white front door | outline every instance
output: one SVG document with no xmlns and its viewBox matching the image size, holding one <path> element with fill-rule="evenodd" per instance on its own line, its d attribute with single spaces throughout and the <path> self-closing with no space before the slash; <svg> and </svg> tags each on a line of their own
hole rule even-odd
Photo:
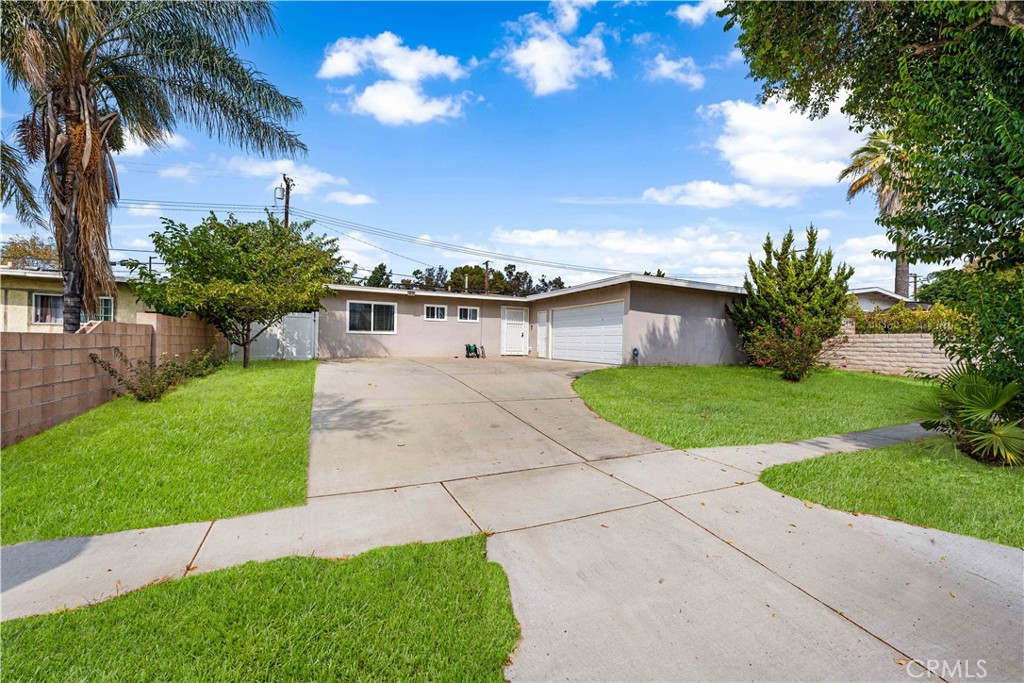
<svg viewBox="0 0 1024 683">
<path fill-rule="evenodd" d="M 502 322 L 501 355 L 528 355 L 528 328 L 527 315 L 528 309 L 523 308 L 502 306 Z"/>
<path fill-rule="evenodd" d="M 544 358 L 548 358 L 548 311 L 539 311 L 537 315 L 537 348 L 539 357 Z"/>
</svg>

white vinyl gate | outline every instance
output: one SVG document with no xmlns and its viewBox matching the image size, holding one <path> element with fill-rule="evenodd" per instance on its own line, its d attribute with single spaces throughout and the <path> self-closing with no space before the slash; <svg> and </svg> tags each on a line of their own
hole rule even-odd
<svg viewBox="0 0 1024 683">
<path fill-rule="evenodd" d="M 551 357 L 555 359 L 602 363 L 619 365 L 623 363 L 623 335 L 624 301 L 613 302 L 552 310 L 551 333 Z"/>
<path fill-rule="evenodd" d="M 260 335 L 250 346 L 250 359 L 255 360 L 277 359 L 290 360 L 309 360 L 317 357 L 319 313 L 294 313 L 288 315 L 279 322 L 273 325 Z M 231 345 L 231 359 L 238 360 L 242 359 L 242 347 Z"/>
</svg>

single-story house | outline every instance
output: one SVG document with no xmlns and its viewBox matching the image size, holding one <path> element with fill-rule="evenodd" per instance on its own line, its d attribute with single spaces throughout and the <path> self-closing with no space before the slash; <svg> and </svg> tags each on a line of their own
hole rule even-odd
<svg viewBox="0 0 1024 683">
<path fill-rule="evenodd" d="M 0 330 L 11 332 L 50 332 L 57 333 L 63 331 L 63 290 L 61 273 L 55 271 L 23 270 L 8 268 L 0 268 Z M 135 323 L 137 313 L 146 310 L 128 286 L 124 278 L 117 278 L 117 294 L 112 297 L 101 297 L 99 310 L 86 312 L 83 316 L 83 321 L 96 320 Z"/>
<path fill-rule="evenodd" d="M 863 288 L 851 289 L 850 292 L 856 296 L 860 307 L 864 311 L 870 312 L 877 309 L 885 310 L 900 302 L 907 304 L 912 303 L 911 299 L 882 288 L 872 287 L 870 288 Z"/>
<path fill-rule="evenodd" d="M 624 274 L 569 288 L 523 297 L 409 289 L 391 289 L 333 284 L 319 316 L 318 354 L 321 358 L 342 357 L 431 357 L 464 355 L 466 343 L 481 346 L 488 355 L 524 356 L 614 364 L 730 364 L 742 361 L 735 330 L 726 313 L 726 305 L 745 295 L 742 288 L 694 281 L 630 274 Z"/>
</svg>

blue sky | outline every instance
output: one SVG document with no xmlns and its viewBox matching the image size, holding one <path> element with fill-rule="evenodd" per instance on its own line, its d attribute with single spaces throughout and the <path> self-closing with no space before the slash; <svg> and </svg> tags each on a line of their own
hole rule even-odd
<svg viewBox="0 0 1024 683">
<path fill-rule="evenodd" d="M 871 249 L 887 246 L 870 196 L 849 203 L 835 176 L 860 140 L 840 113 L 811 122 L 781 103 L 757 104 L 758 89 L 734 47 L 736 31 L 725 33 L 714 3 L 597 3 L 567 0 L 553 3 L 382 3 L 284 2 L 277 5 L 278 33 L 241 50 L 285 93 L 300 97 L 307 111 L 294 126 L 310 149 L 307 156 L 295 160 L 252 157 L 183 126 L 161 151 L 133 145 L 117 160 L 125 203 L 113 213 L 112 242 L 114 259 L 152 247 L 148 237 L 163 216 L 191 223 L 201 219 L 203 211 L 174 209 L 169 202 L 273 205 L 273 189 L 285 171 L 296 180 L 295 208 L 423 238 L 419 244 L 391 240 L 348 228 L 338 242 L 346 256 L 367 270 L 382 261 L 401 275 L 428 263 L 451 267 L 484 260 L 425 244 L 432 240 L 524 257 L 584 266 L 579 271 L 519 263 L 536 277 L 560 275 L 570 284 L 596 279 L 606 270 L 637 271 L 663 269 L 671 274 L 731 284 L 741 283 L 748 253 L 758 251 L 764 236 L 815 224 L 840 258 L 856 267 L 854 285 L 892 287 L 892 264 L 871 257 Z M 24 97 L 4 87 L 2 107 L 5 135 L 25 106 Z M 25 232 L 4 212 L 4 235 Z"/>
</svg>

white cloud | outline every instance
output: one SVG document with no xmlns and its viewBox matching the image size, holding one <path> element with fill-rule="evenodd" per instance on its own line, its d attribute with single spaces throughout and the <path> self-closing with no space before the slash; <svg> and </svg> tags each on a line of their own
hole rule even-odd
<svg viewBox="0 0 1024 683">
<path fill-rule="evenodd" d="M 380 81 L 371 85 L 351 100 L 350 110 L 354 113 L 373 116 L 381 123 L 387 125 L 419 124 L 438 119 L 454 118 L 463 115 L 463 104 L 468 97 L 467 93 L 442 97 L 428 97 L 419 84 L 401 81 Z"/>
<path fill-rule="evenodd" d="M 707 19 L 722 9 L 725 5 L 724 0 L 701 0 L 697 3 L 691 3 L 681 4 L 669 13 L 681 22 L 689 24 L 693 26 L 699 26 L 706 22 Z"/>
<path fill-rule="evenodd" d="M 328 193 L 324 198 L 324 201 L 353 206 L 360 205 L 374 204 L 377 201 L 372 197 L 366 194 L 358 194 L 345 191 L 336 191 Z"/>
<path fill-rule="evenodd" d="M 439 97 L 427 96 L 421 82 L 435 78 L 446 78 L 453 81 L 466 77 L 469 71 L 453 56 L 440 54 L 436 50 L 422 45 L 414 49 L 404 46 L 401 38 L 390 32 L 384 32 L 375 37 L 355 38 L 341 38 L 329 47 L 317 75 L 321 78 L 354 77 L 367 70 L 387 76 L 359 91 L 351 84 L 345 88 L 327 87 L 330 93 L 349 97 L 347 108 L 338 102 L 329 103 L 328 109 L 336 114 L 347 111 L 357 114 L 372 116 L 385 125 L 417 124 L 461 116 L 463 112 L 463 104 L 470 98 L 470 92 Z M 474 58 L 469 65 L 471 69 L 477 63 Z"/>
<path fill-rule="evenodd" d="M 536 97 L 576 88 L 579 80 L 599 76 L 609 78 L 612 74 L 612 64 L 606 56 L 603 39 L 604 25 L 598 24 L 587 34 L 575 39 L 562 35 L 574 32 L 578 25 L 579 8 L 593 3 L 555 1 L 550 8 L 555 17 L 555 21 L 546 21 L 535 13 L 523 16 L 509 27 L 524 37 L 521 41 L 510 40 L 506 48 L 497 54 L 505 60 L 506 70 L 526 82 Z"/>
<path fill-rule="evenodd" d="M 820 119 L 812 120 L 793 110 L 787 102 L 773 101 L 759 106 L 743 101 L 729 100 L 700 109 L 708 119 L 722 121 L 722 131 L 713 144 L 736 177 L 751 184 L 760 186 L 800 188 L 835 185 L 838 174 L 846 165 L 849 153 L 860 144 L 860 137 L 849 129 L 848 119 L 839 111 L 839 103 L 830 108 L 830 114 Z"/>
<path fill-rule="evenodd" d="M 667 186 L 663 188 L 649 188 L 643 192 L 641 199 L 658 204 L 690 206 L 705 208 L 720 208 L 743 202 L 768 207 L 783 207 L 795 205 L 799 201 L 794 195 L 771 189 L 754 187 L 743 183 L 722 184 L 714 181 L 702 180 Z"/>
<path fill-rule="evenodd" d="M 128 247 L 136 249 L 152 249 L 152 244 L 150 240 L 142 238 L 135 238 L 129 241 Z"/>
<path fill-rule="evenodd" d="M 577 29 L 579 21 L 581 8 L 591 9 L 596 3 L 597 0 L 553 0 L 550 5 L 550 10 L 555 16 L 555 25 L 558 30 L 563 33 L 573 33 Z"/>
<path fill-rule="evenodd" d="M 244 176 L 255 178 L 266 178 L 268 182 L 268 189 L 275 187 L 281 183 L 283 174 L 288 174 L 295 182 L 292 192 L 296 195 L 310 195 L 323 186 L 334 185 L 346 186 L 349 182 L 345 177 L 334 175 L 309 165 L 297 163 L 290 159 L 266 160 L 247 157 L 234 157 L 224 162 L 225 168 Z"/>
<path fill-rule="evenodd" d="M 159 177 L 181 180 L 187 183 L 195 183 L 196 179 L 193 174 L 201 165 L 193 162 L 191 163 L 174 165 L 163 168 L 158 173 Z"/>
<path fill-rule="evenodd" d="M 688 86 L 692 91 L 702 88 L 705 83 L 705 77 L 700 73 L 694 60 L 689 57 L 683 57 L 678 60 L 669 59 L 663 53 L 659 53 L 652 64 L 650 64 L 646 76 L 649 80 L 670 80 Z"/>
<path fill-rule="evenodd" d="M 158 151 L 163 148 L 174 149 L 183 149 L 189 145 L 188 140 L 183 136 L 177 133 L 172 133 L 160 143 L 151 148 L 136 137 L 131 135 L 127 135 L 124 142 L 124 148 L 121 152 L 117 153 L 117 157 L 139 157 L 143 155 L 148 151 Z"/>
<path fill-rule="evenodd" d="M 139 216 L 155 217 L 160 215 L 161 208 L 158 204 L 152 203 L 148 204 L 128 207 L 127 211 L 130 215 Z"/>
<path fill-rule="evenodd" d="M 422 45 L 414 49 L 404 46 L 401 38 L 390 32 L 384 32 L 375 37 L 356 38 L 341 38 L 328 48 L 317 76 L 323 78 L 352 77 L 359 74 L 365 69 L 374 69 L 384 73 L 394 80 L 409 82 L 418 82 L 428 78 L 445 77 L 452 81 L 465 77 L 468 73 L 454 56 L 442 55 L 435 50 Z"/>
</svg>

